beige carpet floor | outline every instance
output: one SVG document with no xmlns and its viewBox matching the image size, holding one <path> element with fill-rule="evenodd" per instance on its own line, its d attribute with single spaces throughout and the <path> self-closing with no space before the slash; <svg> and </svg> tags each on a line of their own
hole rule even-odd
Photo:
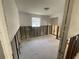
<svg viewBox="0 0 79 59">
<path fill-rule="evenodd" d="M 48 35 L 39 37 L 32 38 L 31 37 L 29 41 L 26 41 L 22 42 L 21 47 L 21 52 L 20 59 L 57 59 L 58 50 L 59 44 L 59 40 L 55 39 L 56 38 L 52 35 Z"/>
</svg>

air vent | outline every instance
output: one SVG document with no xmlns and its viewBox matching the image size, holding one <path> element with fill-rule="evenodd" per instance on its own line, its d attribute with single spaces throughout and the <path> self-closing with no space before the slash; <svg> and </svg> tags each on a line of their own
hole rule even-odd
<svg viewBox="0 0 79 59">
<path fill-rule="evenodd" d="M 48 10 L 51 9 L 47 7 L 45 8 L 44 9 L 44 10 Z"/>
</svg>

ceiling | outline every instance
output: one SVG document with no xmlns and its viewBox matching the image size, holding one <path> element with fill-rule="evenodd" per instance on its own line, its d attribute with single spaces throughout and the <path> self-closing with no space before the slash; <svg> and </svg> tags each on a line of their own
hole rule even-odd
<svg viewBox="0 0 79 59">
<path fill-rule="evenodd" d="M 59 15 L 62 15 L 64 10 L 65 0 L 16 0 L 16 1 L 19 11 L 24 12 L 35 14 L 42 15 L 51 15 L 51 17 L 55 17 Z M 51 8 L 49 10 L 45 10 L 44 8 Z"/>
</svg>

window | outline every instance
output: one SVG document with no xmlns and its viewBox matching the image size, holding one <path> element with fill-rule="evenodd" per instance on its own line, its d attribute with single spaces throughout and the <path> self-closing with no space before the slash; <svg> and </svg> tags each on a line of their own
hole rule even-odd
<svg viewBox="0 0 79 59">
<path fill-rule="evenodd" d="M 40 27 L 40 18 L 34 17 L 32 17 L 32 27 Z"/>
</svg>

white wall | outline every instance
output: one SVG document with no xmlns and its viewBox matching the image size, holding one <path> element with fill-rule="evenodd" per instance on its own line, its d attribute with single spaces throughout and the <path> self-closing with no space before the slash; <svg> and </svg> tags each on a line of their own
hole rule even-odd
<svg viewBox="0 0 79 59">
<path fill-rule="evenodd" d="M 20 18 L 20 22 L 21 26 L 32 26 L 32 17 L 40 17 L 41 19 L 41 26 L 46 25 L 49 23 L 48 20 L 51 19 L 47 16 L 43 16 L 30 14 L 22 12 L 19 12 Z"/>
<path fill-rule="evenodd" d="M 0 0 L 0 39 L 3 50 L 5 58 L 6 59 L 13 59 L 12 56 L 11 43 L 9 39 L 7 30 L 5 20 L 3 9 L 2 2 L 2 0 Z M 0 59 L 4 59 L 2 58 L 0 57 Z"/>
<path fill-rule="evenodd" d="M 52 18 L 48 21 L 53 25 L 59 25 L 58 22 L 58 17 L 53 17 L 55 18 Z"/>
<path fill-rule="evenodd" d="M 20 25 L 19 24 L 19 19 L 18 10 L 16 5 L 15 0 L 3 0 L 3 3 L 5 15 L 8 29 L 9 38 L 12 40 Z"/>
<path fill-rule="evenodd" d="M 75 35 L 79 34 L 79 0 L 74 0 L 73 8 L 72 11 L 70 24 L 69 30 L 68 37 L 71 37 Z"/>
</svg>

